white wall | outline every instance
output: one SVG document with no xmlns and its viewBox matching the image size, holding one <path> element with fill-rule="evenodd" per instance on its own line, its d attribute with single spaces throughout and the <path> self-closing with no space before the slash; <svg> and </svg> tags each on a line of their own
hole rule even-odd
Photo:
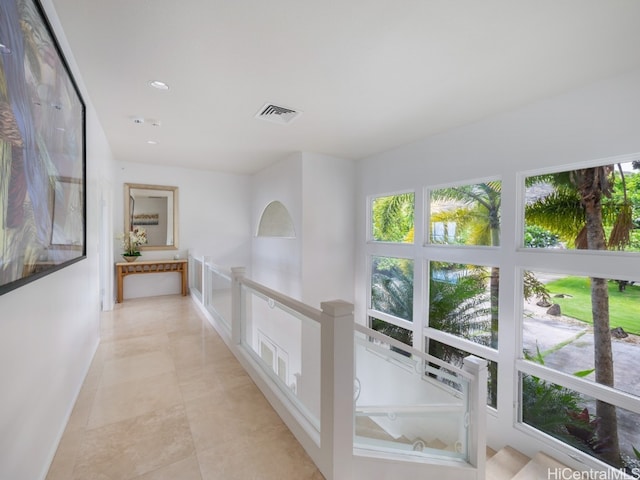
<svg viewBox="0 0 640 480">
<path fill-rule="evenodd" d="M 302 183 L 304 214 L 303 219 L 303 237 L 302 276 L 303 294 L 304 301 L 318 308 L 321 302 L 339 299 L 353 303 L 355 230 L 355 162 L 334 157 L 304 152 L 303 157 L 303 176 Z"/>
<path fill-rule="evenodd" d="M 502 230 L 501 247 L 499 253 L 475 249 L 468 254 L 469 263 L 496 264 L 501 267 L 501 286 L 507 294 L 500 297 L 501 320 L 500 329 L 499 405 L 503 405 L 496 417 L 489 417 L 490 442 L 495 447 L 510 442 L 525 451 L 539 449 L 541 445 L 513 429 L 514 361 L 517 334 L 513 320 L 518 311 L 519 296 L 514 287 L 518 282 L 515 269 L 517 241 L 517 181 L 519 172 L 572 164 L 624 154 L 640 153 L 640 70 L 533 104 L 527 107 L 437 135 L 358 162 L 357 222 L 356 321 L 366 322 L 367 252 L 374 248 L 366 246 L 366 197 L 376 194 L 410 190 L 416 190 L 416 246 L 411 248 L 421 250 L 423 201 L 424 187 L 490 178 L 503 179 L 502 202 Z M 640 267 L 639 258 L 629 258 L 629 269 Z M 421 265 L 416 265 L 416 276 L 424 275 Z"/>
<path fill-rule="evenodd" d="M 251 245 L 250 198 L 250 177 L 199 170 L 126 162 L 119 162 L 114 191 L 115 204 L 113 220 L 114 233 L 122 233 L 124 228 L 124 183 L 178 186 L 178 250 L 143 251 L 143 259 L 168 259 L 177 255 L 186 259 L 188 250 L 197 255 L 211 256 L 214 262 L 224 267 L 249 266 Z M 124 281 L 124 299 L 180 293 L 180 276 L 174 273 L 161 274 L 128 276 Z M 113 248 L 116 261 L 120 261 L 121 245 L 116 241 Z"/>
<path fill-rule="evenodd" d="M 355 222 L 354 207 L 355 162 L 319 154 L 303 152 L 294 154 L 254 175 L 252 186 L 252 229 L 253 235 L 251 276 L 256 280 L 270 287 L 318 308 L 322 301 L 340 299 L 351 301 L 353 297 L 353 282 Z M 288 209 L 294 223 L 296 238 L 280 238 L 256 237 L 257 227 L 265 207 L 277 199 Z"/>
<path fill-rule="evenodd" d="M 43 0 L 43 4 L 80 88 L 87 108 L 87 258 L 72 265 L 10 292 L 0 297 L 0 395 L 0 479 L 44 479 L 99 340 L 100 285 L 99 276 L 98 234 L 100 230 L 102 188 L 112 177 L 112 155 L 96 116 L 54 12 L 50 0 Z"/>
<path fill-rule="evenodd" d="M 302 192 L 302 153 L 295 153 L 275 164 L 262 170 L 252 177 L 251 198 L 251 219 L 252 255 L 249 275 L 255 280 L 296 299 L 301 299 L 302 261 L 302 219 L 303 215 Z M 271 202 L 276 200 L 281 202 L 288 210 L 294 224 L 296 238 L 259 237 L 256 236 L 260 219 L 264 210 Z"/>
</svg>

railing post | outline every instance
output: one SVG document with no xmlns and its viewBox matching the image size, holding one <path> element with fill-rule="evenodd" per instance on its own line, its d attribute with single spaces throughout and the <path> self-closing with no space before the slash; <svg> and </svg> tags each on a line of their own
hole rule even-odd
<svg viewBox="0 0 640 480">
<path fill-rule="evenodd" d="M 354 383 L 354 327 L 353 304 L 339 300 L 321 303 L 322 314 L 321 319 L 321 447 L 325 461 L 325 467 L 322 472 L 328 480 L 348 480 L 352 478 L 353 443 Z"/>
<path fill-rule="evenodd" d="M 200 277 L 198 278 L 196 265 L 199 261 L 202 267 L 203 267 L 203 262 L 196 252 L 188 251 L 188 267 L 189 285 L 189 289 L 193 297 L 193 292 L 197 291 L 200 295 L 198 299 L 203 304 L 203 282 L 202 273 L 204 268 L 200 269 Z"/>
<path fill-rule="evenodd" d="M 474 379 L 469 385 L 469 409 L 470 413 L 469 418 L 469 463 L 477 469 L 476 480 L 485 480 L 486 458 L 486 422 L 487 382 L 488 376 L 487 361 L 483 359 L 473 356 L 464 357 L 463 364 L 463 369 L 473 375 Z"/>
<path fill-rule="evenodd" d="M 194 283 L 193 284 L 194 260 L 192 253 L 188 252 L 187 258 L 188 262 L 188 277 L 189 291 L 193 287 Z"/>
<path fill-rule="evenodd" d="M 203 256 L 201 257 L 200 266 L 201 264 L 200 273 L 200 281 L 201 295 L 200 300 L 202 305 L 205 305 L 206 287 L 205 276 L 206 278 L 206 258 L 208 257 Z"/>
<path fill-rule="evenodd" d="M 212 262 L 212 256 L 203 256 L 202 273 L 203 277 L 202 282 L 202 303 L 206 310 L 212 303 L 212 281 L 211 274 L 207 266 L 208 264 Z"/>
<path fill-rule="evenodd" d="M 241 343 L 242 335 L 242 321 L 241 317 L 242 313 L 242 293 L 241 282 L 246 273 L 245 267 L 231 267 L 231 274 L 232 279 L 231 292 L 232 297 L 231 302 L 231 307 L 232 311 L 231 316 L 231 337 L 233 344 L 238 345 Z"/>
</svg>

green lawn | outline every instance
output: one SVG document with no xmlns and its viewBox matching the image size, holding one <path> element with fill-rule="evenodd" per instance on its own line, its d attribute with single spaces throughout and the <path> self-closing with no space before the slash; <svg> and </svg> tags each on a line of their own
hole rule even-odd
<svg viewBox="0 0 640 480">
<path fill-rule="evenodd" d="M 557 303 L 561 306 L 562 314 L 592 324 L 590 288 L 590 279 L 585 277 L 575 277 L 569 276 L 564 278 L 550 282 L 546 286 L 551 294 L 553 303 Z M 608 282 L 609 288 L 610 324 L 612 328 L 620 326 L 627 332 L 640 335 L 640 285 L 627 286 L 624 292 L 618 292 L 618 284 L 613 281 Z M 566 294 L 571 296 L 564 298 L 554 298 L 555 294 Z"/>
</svg>

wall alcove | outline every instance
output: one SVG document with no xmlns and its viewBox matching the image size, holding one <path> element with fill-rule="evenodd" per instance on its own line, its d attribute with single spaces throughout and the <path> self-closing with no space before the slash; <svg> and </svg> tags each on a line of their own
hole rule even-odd
<svg viewBox="0 0 640 480">
<path fill-rule="evenodd" d="M 257 236 L 262 237 L 296 238 L 294 225 L 290 214 L 286 207 L 279 201 L 273 201 L 267 205 L 263 212 L 259 222 Z"/>
</svg>

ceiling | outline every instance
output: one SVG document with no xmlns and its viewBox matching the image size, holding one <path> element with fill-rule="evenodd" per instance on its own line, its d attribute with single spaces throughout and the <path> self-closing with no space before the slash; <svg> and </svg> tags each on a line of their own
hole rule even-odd
<svg viewBox="0 0 640 480">
<path fill-rule="evenodd" d="M 358 159 L 612 76 L 640 67 L 640 2 L 631 0 L 257 0 L 52 0 L 89 94 L 117 160 L 206 169 L 235 173 L 253 173 L 295 151 L 315 152 L 351 159 Z M 293 123 L 282 125 L 253 118 L 267 102 L 303 112 Z M 171 87 L 164 92 L 148 86 L 151 80 L 161 80 Z M 141 124 L 133 123 L 135 118 L 146 120 Z"/>
</svg>

